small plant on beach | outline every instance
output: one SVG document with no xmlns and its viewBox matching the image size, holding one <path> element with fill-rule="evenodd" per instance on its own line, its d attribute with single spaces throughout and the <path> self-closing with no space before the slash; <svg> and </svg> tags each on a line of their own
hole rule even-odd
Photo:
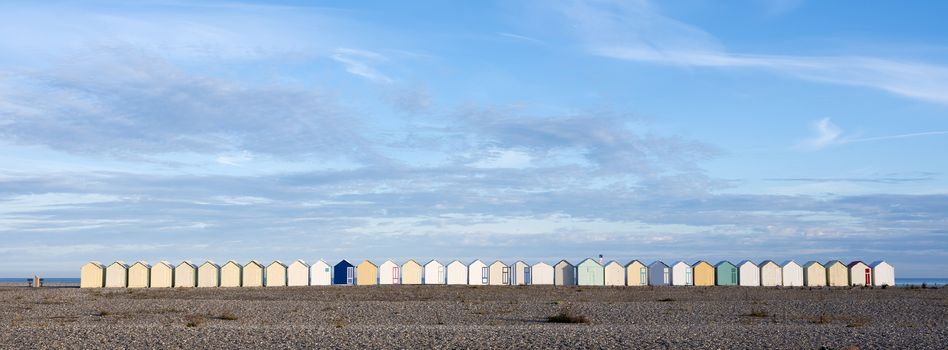
<svg viewBox="0 0 948 350">
<path fill-rule="evenodd" d="M 186 326 L 190 328 L 199 327 L 205 323 L 206 322 L 206 318 L 202 316 L 198 315 L 191 315 L 186 318 Z"/>
<path fill-rule="evenodd" d="M 855 319 L 851 319 L 847 325 L 847 327 L 851 328 L 855 328 L 864 326 L 869 321 L 867 320 L 862 318 L 859 318 Z"/>
<path fill-rule="evenodd" d="M 551 304 L 555 305 L 559 305 L 563 303 L 563 302 L 559 300 L 556 300 L 551 303 Z"/>
<path fill-rule="evenodd" d="M 825 313 L 824 313 L 819 316 L 819 317 L 814 319 L 812 322 L 812 323 L 817 324 L 829 324 L 831 320 L 830 319 Z"/>
<path fill-rule="evenodd" d="M 573 314 L 565 310 L 554 316 L 547 317 L 547 322 L 552 323 L 558 323 L 585 324 L 590 322 L 585 316 Z"/>
<path fill-rule="evenodd" d="M 762 309 L 755 308 L 753 309 L 752 309 L 750 313 L 745 315 L 746 316 L 752 317 L 763 318 L 770 316 L 769 315 L 767 311 Z"/>
<path fill-rule="evenodd" d="M 228 311 L 224 311 L 226 312 L 221 313 L 218 318 L 222 320 L 226 320 L 231 321 L 236 320 L 239 318 L 233 313 Z"/>
<path fill-rule="evenodd" d="M 101 310 L 97 311 L 96 315 L 102 317 L 107 316 L 112 314 L 112 313 L 106 310 Z"/>
</svg>

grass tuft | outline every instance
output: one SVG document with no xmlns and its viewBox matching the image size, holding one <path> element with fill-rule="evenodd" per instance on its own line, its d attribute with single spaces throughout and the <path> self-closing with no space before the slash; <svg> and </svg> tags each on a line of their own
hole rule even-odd
<svg viewBox="0 0 948 350">
<path fill-rule="evenodd" d="M 745 315 L 745 316 L 761 318 L 768 317 L 769 315 L 767 311 L 762 309 L 761 309 L 756 308 L 752 309 L 750 313 Z"/>
<path fill-rule="evenodd" d="M 225 311 L 219 315 L 218 319 L 231 321 L 239 319 L 238 318 L 238 316 L 231 312 L 227 311 Z"/>
<path fill-rule="evenodd" d="M 206 319 L 204 316 L 196 315 L 191 315 L 186 318 L 186 326 L 192 328 L 199 327 L 206 323 Z"/>
<path fill-rule="evenodd" d="M 561 311 L 558 315 L 547 317 L 547 322 L 552 323 L 560 323 L 581 324 L 585 324 L 590 322 L 585 316 L 579 315 L 574 315 L 567 311 Z"/>
</svg>

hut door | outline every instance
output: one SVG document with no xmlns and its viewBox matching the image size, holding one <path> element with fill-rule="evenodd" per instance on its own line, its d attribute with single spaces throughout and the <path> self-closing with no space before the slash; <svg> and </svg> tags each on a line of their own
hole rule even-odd
<svg viewBox="0 0 948 350">
<path fill-rule="evenodd" d="M 346 284 L 350 284 L 349 285 L 353 284 L 354 274 L 354 268 L 352 267 L 347 267 L 346 270 Z"/>
<path fill-rule="evenodd" d="M 502 283 L 506 285 L 511 283 L 510 282 L 510 268 L 508 267 L 503 267 L 502 270 Z"/>
<path fill-rule="evenodd" d="M 529 283 L 531 284 L 533 284 L 528 281 L 532 281 L 531 274 L 531 267 L 528 266 L 524 268 L 524 280 L 519 282 L 525 285 Z"/>
<path fill-rule="evenodd" d="M 667 268 L 663 268 L 663 283 L 665 284 L 669 284 L 669 268 L 665 267 Z"/>
<path fill-rule="evenodd" d="M 400 272 L 399 267 L 395 266 L 396 267 L 392 267 L 392 275 L 393 281 L 392 279 L 392 284 L 399 284 L 400 274 Z"/>
<path fill-rule="evenodd" d="M 438 269 L 438 283 L 443 283 L 441 282 L 445 281 L 444 274 L 444 268 L 439 266 Z"/>
<path fill-rule="evenodd" d="M 865 277 L 864 275 L 866 285 L 871 285 L 871 270 L 870 268 L 866 268 L 865 271 Z"/>
<path fill-rule="evenodd" d="M 686 280 L 685 281 L 685 285 L 692 285 L 693 279 L 693 272 L 692 268 L 688 267 L 690 268 L 686 268 L 685 275 Z"/>
<path fill-rule="evenodd" d="M 641 269 L 640 267 L 640 285 L 646 285 L 647 281 L 647 269 L 646 267 L 642 267 Z"/>
<path fill-rule="evenodd" d="M 737 269 L 731 269 L 731 283 L 736 284 L 737 282 Z"/>
<path fill-rule="evenodd" d="M 489 281 L 489 267 L 482 267 L 482 279 L 481 283 L 486 285 Z"/>
</svg>

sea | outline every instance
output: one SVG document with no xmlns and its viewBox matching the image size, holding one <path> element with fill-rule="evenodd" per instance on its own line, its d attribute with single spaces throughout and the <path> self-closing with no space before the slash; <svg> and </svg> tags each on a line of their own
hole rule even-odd
<svg viewBox="0 0 948 350">
<path fill-rule="evenodd" d="M 948 278 L 896 278 L 896 285 L 902 286 L 903 285 L 920 285 L 925 284 L 928 286 L 944 286 L 948 285 Z M 80 284 L 80 278 L 44 278 L 44 283 L 51 284 Z M 17 284 L 21 283 L 25 285 L 30 278 L 23 277 L 21 278 L 0 278 L 0 284 Z"/>
</svg>

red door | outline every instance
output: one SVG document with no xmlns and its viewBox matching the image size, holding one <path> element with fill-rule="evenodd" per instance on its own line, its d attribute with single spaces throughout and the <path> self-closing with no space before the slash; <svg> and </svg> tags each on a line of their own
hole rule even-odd
<svg viewBox="0 0 948 350">
<path fill-rule="evenodd" d="M 872 285 L 871 280 L 871 270 L 870 268 L 866 268 L 865 271 L 865 283 L 867 286 Z"/>
</svg>

